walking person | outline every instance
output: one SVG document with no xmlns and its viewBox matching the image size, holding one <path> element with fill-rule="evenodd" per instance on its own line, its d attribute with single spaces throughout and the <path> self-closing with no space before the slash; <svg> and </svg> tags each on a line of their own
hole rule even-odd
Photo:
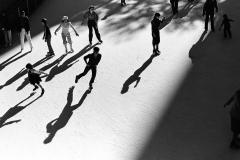
<svg viewBox="0 0 240 160">
<path fill-rule="evenodd" d="M 172 11 L 174 15 L 178 13 L 178 4 L 179 0 L 170 0 L 171 5 L 172 7 Z"/>
<path fill-rule="evenodd" d="M 232 101 L 233 103 L 230 111 L 231 121 L 231 130 L 233 133 L 232 140 L 230 144 L 230 147 L 233 148 L 239 148 L 240 146 L 239 141 L 240 139 L 238 138 L 238 134 L 240 134 L 240 90 L 239 90 L 224 104 L 224 108 L 225 107 L 231 103 Z"/>
<path fill-rule="evenodd" d="M 203 8 L 203 16 L 202 14 L 203 18 L 205 15 L 205 28 L 206 32 L 208 30 L 208 26 L 209 18 L 210 17 L 211 24 L 211 28 L 212 32 L 215 32 L 214 21 L 214 10 L 215 8 L 216 12 L 218 12 L 218 8 L 217 1 L 215 0 L 206 0 L 206 1 Z"/>
<path fill-rule="evenodd" d="M 89 5 L 89 10 L 84 14 L 82 23 L 83 25 L 84 20 L 87 19 L 88 19 L 89 36 L 89 43 L 90 47 L 92 44 L 93 32 L 93 28 L 95 32 L 95 34 L 99 42 L 100 43 L 104 42 L 101 39 L 101 38 L 98 28 L 98 15 L 95 11 L 94 13 L 94 7 L 92 4 L 90 7 Z"/>
<path fill-rule="evenodd" d="M 66 53 L 68 53 L 67 44 L 68 43 L 69 43 L 71 52 L 75 52 L 74 51 L 72 47 L 72 43 L 71 36 L 69 30 L 70 26 L 73 29 L 77 37 L 78 36 L 79 36 L 77 32 L 73 26 L 70 21 L 69 21 L 67 16 L 63 16 L 62 21 L 59 26 L 55 31 L 55 36 L 60 29 L 61 27 L 62 29 L 62 36 L 63 42 L 65 49 Z"/>
<path fill-rule="evenodd" d="M 40 87 L 42 90 L 41 95 L 43 95 L 45 90 L 44 89 L 41 85 L 40 82 L 42 81 L 40 75 L 40 74 L 44 74 L 47 75 L 49 74 L 42 72 L 44 71 L 39 70 L 35 70 L 32 65 L 33 64 L 28 63 L 26 66 L 26 68 L 28 71 L 28 79 L 31 85 L 32 84 L 34 87 L 33 91 L 34 91 Z"/>
<path fill-rule="evenodd" d="M 223 20 L 221 25 L 219 29 L 220 31 L 221 29 L 221 27 L 224 26 L 224 37 L 227 37 L 227 33 L 231 39 L 232 38 L 232 34 L 230 30 L 231 27 L 230 22 L 234 22 L 234 21 L 228 18 L 227 14 L 224 14 L 223 16 Z"/>
<path fill-rule="evenodd" d="M 46 43 L 47 41 L 47 44 L 49 51 L 47 54 L 47 56 L 54 56 L 55 55 L 51 45 L 51 36 L 52 38 L 51 33 L 49 27 L 47 23 L 47 19 L 45 18 L 42 19 L 42 25 L 44 26 L 44 30 L 43 41 L 44 39 Z"/>
<path fill-rule="evenodd" d="M 125 0 L 121 0 L 121 6 L 126 5 L 126 4 Z"/>
<path fill-rule="evenodd" d="M 96 76 L 97 70 L 97 66 L 100 61 L 102 56 L 101 55 L 100 53 L 99 55 L 99 49 L 98 47 L 94 47 L 93 52 L 92 54 L 88 54 L 88 55 L 84 57 L 84 60 L 87 65 L 84 70 L 82 74 L 76 75 L 75 82 L 76 83 L 77 83 L 79 79 L 87 74 L 90 69 L 92 71 L 92 75 L 91 79 L 89 83 L 89 90 L 91 91 L 93 89 L 92 85 L 94 82 Z M 87 60 L 88 58 L 88 62 Z"/>
<path fill-rule="evenodd" d="M 12 40 L 11 29 L 8 17 L 5 12 L 6 11 L 2 11 L 1 14 L 2 29 L 4 33 L 5 41 L 5 47 L 9 47 L 7 46 L 11 47 L 12 43 Z"/>
<path fill-rule="evenodd" d="M 158 54 L 160 53 L 159 49 L 160 37 L 160 24 L 164 22 L 165 21 L 165 17 L 164 16 L 162 20 L 160 20 L 160 13 L 155 13 L 155 14 L 152 21 L 151 20 L 152 32 L 152 36 L 153 40 L 152 38 L 153 52 L 154 54 Z"/>
<path fill-rule="evenodd" d="M 30 31 L 30 27 L 29 18 L 26 16 L 24 11 L 22 11 L 21 14 L 20 20 L 19 24 L 18 31 L 20 34 L 21 49 L 21 53 L 24 49 L 24 41 L 25 37 L 26 37 L 31 49 L 31 52 L 33 48 L 31 38 Z"/>
</svg>

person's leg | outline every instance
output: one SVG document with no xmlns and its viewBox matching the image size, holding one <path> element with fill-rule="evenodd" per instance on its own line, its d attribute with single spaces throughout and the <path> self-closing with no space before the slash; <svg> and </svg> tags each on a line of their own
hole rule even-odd
<svg viewBox="0 0 240 160">
<path fill-rule="evenodd" d="M 21 49 L 22 51 L 24 48 L 24 43 L 25 33 L 25 29 L 22 29 L 20 35 Z"/>
<path fill-rule="evenodd" d="M 96 21 L 94 26 L 93 26 L 95 33 L 96 36 L 99 41 L 99 42 L 103 43 L 102 42 L 101 38 L 98 28 Z"/>
<path fill-rule="evenodd" d="M 43 95 L 45 91 L 41 84 L 39 83 L 36 84 L 41 88 L 41 91 L 42 89 L 41 95 Z"/>
<path fill-rule="evenodd" d="M 214 33 L 215 30 L 214 23 L 214 14 L 210 14 L 211 28 L 211 29 Z"/>
<path fill-rule="evenodd" d="M 9 42 L 8 43 L 8 38 L 7 31 L 5 30 L 3 30 L 4 34 L 5 42 L 5 47 L 7 47 Z"/>
<path fill-rule="evenodd" d="M 227 31 L 230 38 L 232 38 L 232 34 L 230 30 L 230 27 Z"/>
<path fill-rule="evenodd" d="M 175 11 L 174 2 L 171 2 L 172 11 L 174 15 L 176 14 Z"/>
<path fill-rule="evenodd" d="M 7 32 L 9 43 L 10 48 L 12 44 L 12 39 L 11 30 L 8 30 Z"/>
<path fill-rule="evenodd" d="M 32 44 L 30 32 L 29 30 L 28 33 L 26 31 L 26 37 L 29 43 L 31 49 L 31 51 L 33 47 Z"/>
<path fill-rule="evenodd" d="M 178 0 L 176 0 L 175 3 L 175 12 L 178 13 Z"/>
<path fill-rule="evenodd" d="M 66 53 L 68 52 L 67 47 L 67 42 L 66 38 L 67 38 L 65 34 L 63 32 L 62 34 L 62 38 L 65 49 Z"/>
<path fill-rule="evenodd" d="M 54 55 L 54 52 L 51 45 L 51 36 L 50 34 L 47 38 L 47 44 L 49 51 L 50 55 Z"/>
<path fill-rule="evenodd" d="M 70 33 L 67 35 L 67 40 L 70 46 L 71 52 L 75 52 L 74 51 L 72 47 L 72 41 Z"/>
<path fill-rule="evenodd" d="M 224 28 L 224 37 L 227 37 L 227 29 Z"/>
<path fill-rule="evenodd" d="M 91 67 L 92 72 L 92 76 L 90 81 L 89 84 L 90 89 L 94 88 L 92 86 L 92 85 L 94 82 L 96 75 L 97 69 L 96 65 L 95 67 Z"/>
<path fill-rule="evenodd" d="M 77 83 L 80 78 L 86 75 L 91 68 L 92 67 L 86 66 L 84 70 L 81 74 L 77 75 L 76 74 L 75 83 Z"/>
<path fill-rule="evenodd" d="M 92 28 L 93 26 L 92 21 L 89 20 L 88 22 L 89 34 L 89 40 L 90 46 L 92 44 L 93 32 Z"/>
<path fill-rule="evenodd" d="M 206 14 L 205 17 L 205 30 L 208 30 L 208 24 L 209 18 L 209 14 Z"/>
</svg>

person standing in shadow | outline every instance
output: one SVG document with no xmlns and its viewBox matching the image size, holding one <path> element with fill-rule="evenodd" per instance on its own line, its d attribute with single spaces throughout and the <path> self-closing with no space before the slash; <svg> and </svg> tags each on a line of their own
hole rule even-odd
<svg viewBox="0 0 240 160">
<path fill-rule="evenodd" d="M 2 29 L 4 33 L 5 39 L 5 47 L 9 47 L 7 46 L 11 47 L 12 43 L 12 40 L 11 29 L 8 17 L 5 12 L 6 11 L 2 11 L 1 14 Z"/>
<path fill-rule="evenodd" d="M 170 0 L 171 5 L 172 7 L 172 11 L 174 15 L 178 13 L 178 4 L 179 0 Z"/>
<path fill-rule="evenodd" d="M 203 8 L 203 12 L 202 16 L 204 17 L 205 15 L 205 28 L 206 32 L 208 30 L 208 26 L 209 18 L 210 17 L 211 24 L 211 28 L 212 32 L 215 32 L 214 21 L 214 10 L 215 8 L 216 12 L 218 12 L 218 8 L 217 1 L 215 0 L 206 0 L 206 1 Z"/>
<path fill-rule="evenodd" d="M 47 19 L 45 18 L 44 17 L 41 21 L 43 26 L 44 26 L 43 30 L 44 29 L 43 41 L 44 39 L 46 43 L 47 41 L 47 44 L 49 51 L 46 56 L 54 56 L 55 55 L 51 45 L 51 36 L 52 38 L 51 33 L 49 27 L 47 23 Z"/>
<path fill-rule="evenodd" d="M 152 31 L 152 35 L 153 41 L 152 39 L 153 50 L 153 54 L 158 54 L 160 53 L 159 49 L 160 37 L 160 24 L 164 22 L 165 21 L 165 17 L 164 16 L 162 20 L 160 20 L 160 13 L 155 13 L 155 14 L 152 21 L 151 20 Z"/>
<path fill-rule="evenodd" d="M 233 20 L 229 19 L 228 18 L 227 14 L 224 14 L 223 16 L 223 20 L 221 25 L 219 29 L 220 31 L 221 29 L 221 27 L 224 26 L 224 37 L 227 37 L 227 33 L 231 39 L 232 38 L 232 34 L 230 30 L 231 27 L 230 22 L 235 22 Z"/>
<path fill-rule="evenodd" d="M 84 72 L 78 75 L 76 75 L 75 82 L 76 83 L 77 83 L 79 79 L 87 74 L 90 69 L 92 71 L 92 75 L 91 79 L 89 83 L 89 90 L 90 92 L 93 88 L 92 85 L 94 82 L 96 76 L 97 70 L 97 66 L 100 61 L 102 56 L 101 55 L 100 53 L 99 55 L 99 49 L 98 47 L 94 47 L 93 51 L 95 51 L 92 54 L 88 54 L 88 55 L 84 57 L 84 60 L 87 65 L 84 70 Z M 88 62 L 87 60 L 88 58 Z"/>
<path fill-rule="evenodd" d="M 240 90 L 237 90 L 233 96 L 224 104 L 224 106 L 225 108 L 228 104 L 229 105 L 232 101 L 233 103 L 232 107 L 230 111 L 231 121 L 231 130 L 233 133 L 232 140 L 230 144 L 230 148 L 240 148 L 240 139 L 238 138 L 238 134 L 240 134 Z"/>
</svg>

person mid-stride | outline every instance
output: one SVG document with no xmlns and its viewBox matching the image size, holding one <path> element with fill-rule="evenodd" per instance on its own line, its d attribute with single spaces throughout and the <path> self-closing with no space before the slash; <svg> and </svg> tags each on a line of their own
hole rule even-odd
<svg viewBox="0 0 240 160">
<path fill-rule="evenodd" d="M 92 70 L 92 75 L 91 79 L 89 83 L 89 90 L 90 92 L 93 88 L 92 85 L 94 82 L 96 75 L 97 70 L 97 66 L 100 61 L 102 56 L 101 55 L 100 53 L 99 55 L 99 49 L 98 47 L 94 47 L 93 52 L 92 54 L 88 54 L 88 55 L 84 57 L 84 61 L 85 61 L 87 65 L 84 70 L 82 74 L 76 75 L 75 82 L 76 83 L 77 83 L 79 79 L 87 74 L 89 70 Z M 88 62 L 87 60 L 88 58 Z"/>
<path fill-rule="evenodd" d="M 49 51 L 47 54 L 47 56 L 54 56 L 55 55 L 51 45 L 51 34 L 47 21 L 47 19 L 45 18 L 42 19 L 42 25 L 44 26 L 44 30 L 43 41 L 44 39 L 46 43 L 47 41 L 47 44 Z"/>
<path fill-rule="evenodd" d="M 160 24 L 164 22 L 165 21 L 165 17 L 162 18 L 164 19 L 160 20 L 160 13 L 155 13 L 155 14 L 152 21 L 151 20 L 152 30 L 152 35 L 153 39 L 152 42 L 153 48 L 153 52 L 154 54 L 158 54 L 160 53 L 159 49 L 160 37 Z"/>
<path fill-rule="evenodd" d="M 230 30 L 231 27 L 230 22 L 234 22 L 234 21 L 228 18 L 227 14 L 224 14 L 223 16 L 223 20 L 221 25 L 219 29 L 220 31 L 221 29 L 221 27 L 224 26 L 224 37 L 227 37 L 227 33 L 231 39 L 232 38 L 232 34 Z"/>
<path fill-rule="evenodd" d="M 40 82 L 42 81 L 40 75 L 41 74 L 49 75 L 46 73 L 44 73 L 44 72 L 40 70 L 36 70 L 34 69 L 32 64 L 28 63 L 26 66 L 26 68 L 28 72 L 28 79 L 31 85 L 32 84 L 34 87 L 33 91 L 34 91 L 40 87 L 42 90 L 41 95 L 43 95 L 45 90 L 44 89 L 41 85 Z"/>
</svg>

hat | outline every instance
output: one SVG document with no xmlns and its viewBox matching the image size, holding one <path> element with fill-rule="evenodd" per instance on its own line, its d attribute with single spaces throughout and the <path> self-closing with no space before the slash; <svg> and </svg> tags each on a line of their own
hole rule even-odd
<svg viewBox="0 0 240 160">
<path fill-rule="evenodd" d="M 68 17 L 67 16 L 63 16 L 62 20 L 68 20 Z"/>
<path fill-rule="evenodd" d="M 92 5 L 90 5 L 89 7 L 89 11 L 92 7 L 93 9 L 96 8 Z"/>
</svg>

